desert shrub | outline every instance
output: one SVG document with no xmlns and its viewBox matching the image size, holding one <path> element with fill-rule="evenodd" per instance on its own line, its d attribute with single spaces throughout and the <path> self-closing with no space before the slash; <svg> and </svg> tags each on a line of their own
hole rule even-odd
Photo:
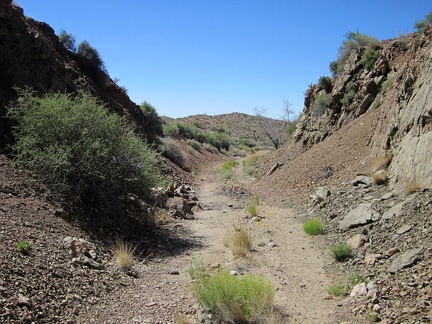
<svg viewBox="0 0 432 324">
<path fill-rule="evenodd" d="M 194 149 L 198 151 L 200 151 L 201 147 L 201 145 L 198 141 L 191 139 L 187 141 L 190 146 Z"/>
<path fill-rule="evenodd" d="M 330 63 L 330 70 L 333 76 L 337 75 L 343 71 L 344 66 L 350 55 L 353 51 L 358 49 L 371 47 L 373 48 L 379 46 L 379 40 L 371 36 L 364 34 L 362 34 L 358 31 L 354 32 L 350 31 L 345 35 L 345 39 L 342 43 L 338 51 L 338 59 Z"/>
<path fill-rule="evenodd" d="M 163 132 L 162 121 L 155 108 L 149 103 L 145 101 L 140 105 L 140 107 L 145 117 L 149 123 L 151 125 L 154 127 L 157 133 L 162 134 Z"/>
<path fill-rule="evenodd" d="M 388 77 L 382 84 L 381 86 L 380 93 L 384 94 L 387 90 L 391 83 L 392 83 L 393 79 L 392 77 Z"/>
<path fill-rule="evenodd" d="M 423 20 L 416 21 L 415 25 L 414 26 L 417 30 L 419 32 L 423 32 L 426 27 L 432 23 L 432 12 L 429 12 L 425 17 Z"/>
<path fill-rule="evenodd" d="M 349 291 L 349 287 L 345 284 L 339 283 L 338 284 L 334 284 L 330 286 L 327 290 L 327 291 L 330 295 L 338 297 L 339 296 L 344 296 L 348 295 Z"/>
<path fill-rule="evenodd" d="M 29 252 L 32 248 L 32 243 L 29 242 L 25 240 L 24 240 L 17 242 L 17 249 L 20 253 L 24 254 L 28 254 Z"/>
<path fill-rule="evenodd" d="M 312 111 L 314 116 L 318 117 L 322 115 L 328 107 L 330 103 L 331 99 L 331 95 L 327 93 L 321 93 L 316 97 L 312 107 Z"/>
<path fill-rule="evenodd" d="M 331 78 L 327 76 L 321 76 L 318 81 L 318 85 L 322 88 L 328 93 L 330 93 L 332 89 L 333 85 L 333 83 L 332 78 Z"/>
<path fill-rule="evenodd" d="M 343 261 L 351 257 L 353 249 L 352 246 L 346 243 L 336 243 L 330 247 L 330 253 L 333 258 L 337 261 Z"/>
<path fill-rule="evenodd" d="M 83 40 L 78 46 L 77 54 L 84 58 L 91 67 L 96 67 L 102 70 L 102 71 L 106 71 L 106 69 L 99 53 L 96 48 L 92 47 L 88 42 L 89 41 Z"/>
<path fill-rule="evenodd" d="M 16 142 L 13 148 L 16 163 L 29 170 L 36 179 L 46 184 L 54 194 L 58 194 L 72 200 L 77 200 L 103 210 L 107 211 L 114 206 L 118 206 L 118 196 L 129 192 L 145 197 L 149 196 L 152 188 L 160 184 L 161 180 L 158 158 L 145 142 L 134 134 L 132 127 L 124 118 L 110 112 L 91 95 L 85 92 L 80 92 L 73 97 L 67 94 L 47 94 L 39 98 L 30 90 L 19 90 L 19 99 L 16 106 L 9 108 L 9 117 L 15 120 L 14 134 Z"/>
<path fill-rule="evenodd" d="M 72 34 L 68 33 L 64 30 L 61 30 L 61 31 L 58 37 L 59 37 L 59 41 L 69 50 L 75 53 L 77 51 L 76 44 L 76 39 Z"/>
<path fill-rule="evenodd" d="M 193 286 L 193 291 L 200 305 L 207 308 L 214 317 L 226 321 L 232 321 L 236 323 L 246 323 L 255 321 L 271 310 L 275 293 L 275 289 L 272 283 L 268 280 L 260 276 L 256 276 L 248 274 L 240 278 L 236 277 L 225 271 L 220 270 L 213 275 L 208 274 L 201 265 L 196 269 L 192 269 L 190 272 L 195 280 Z"/>
<path fill-rule="evenodd" d="M 230 179 L 234 177 L 234 172 L 233 174 L 232 168 L 236 166 L 237 162 L 234 160 L 229 160 L 222 165 L 220 173 L 220 177 L 224 180 L 226 179 Z"/>
<path fill-rule="evenodd" d="M 181 168 L 185 168 L 186 166 L 187 157 L 186 154 L 180 145 L 175 139 L 168 137 L 160 139 L 161 143 L 160 147 L 160 151 L 161 151 L 163 156 L 164 156 Z"/>
<path fill-rule="evenodd" d="M 98 51 L 93 47 L 85 40 L 78 45 L 77 56 L 77 62 L 83 74 L 92 79 L 98 87 L 105 88 L 106 84 L 109 79 L 107 70 L 104 64 Z"/>
<path fill-rule="evenodd" d="M 377 185 L 381 185 L 386 183 L 388 180 L 388 174 L 386 170 L 381 170 L 374 172 L 371 176 L 372 182 Z"/>
<path fill-rule="evenodd" d="M 323 224 L 321 220 L 317 217 L 314 218 L 305 222 L 303 227 L 305 232 L 310 235 L 315 235 L 322 234 L 323 232 Z"/>
<path fill-rule="evenodd" d="M 116 261 L 119 267 L 123 270 L 128 270 L 132 267 L 134 259 L 134 253 L 136 249 L 132 244 L 126 243 L 120 240 L 117 240 L 115 244 L 113 249 L 113 253 L 116 259 Z"/>
<path fill-rule="evenodd" d="M 386 170 L 390 164 L 393 156 L 391 154 L 387 154 L 383 156 L 379 156 L 372 159 L 371 168 L 371 173 L 373 173 L 380 170 Z"/>
<path fill-rule="evenodd" d="M 363 67 L 368 71 L 372 70 L 374 66 L 380 55 L 380 51 L 378 49 L 370 47 L 364 53 L 362 57 L 362 59 Z"/>
<path fill-rule="evenodd" d="M 345 90 L 345 92 L 343 97 L 341 100 L 343 107 L 347 107 L 352 103 L 356 93 L 355 88 L 355 83 L 353 82 L 349 82 L 346 87 Z"/>
<path fill-rule="evenodd" d="M 243 173 L 244 173 L 251 176 L 257 176 L 255 169 L 256 163 L 258 159 L 258 156 L 254 155 L 252 155 L 242 161 Z"/>
<path fill-rule="evenodd" d="M 288 138 L 296 131 L 296 122 L 287 122 L 286 127 L 286 134 Z"/>
<path fill-rule="evenodd" d="M 260 198 L 258 194 L 254 194 L 251 198 L 251 203 L 257 206 L 260 204 Z"/>
<path fill-rule="evenodd" d="M 246 257 L 250 250 L 252 246 L 252 240 L 251 236 L 249 232 L 246 228 L 237 226 L 236 225 L 234 233 L 230 233 L 225 239 L 225 245 L 230 248 L 232 254 L 236 257 Z"/>
<path fill-rule="evenodd" d="M 257 205 L 252 203 L 246 207 L 246 210 L 249 215 L 249 216 L 254 217 L 258 215 L 257 209 Z"/>
<path fill-rule="evenodd" d="M 416 179 L 413 179 L 406 184 L 405 188 L 405 192 L 408 196 L 409 195 L 419 190 L 420 188 L 420 186 Z"/>
<path fill-rule="evenodd" d="M 178 137 L 180 133 L 178 128 L 177 124 L 165 123 L 162 125 L 163 129 L 164 136 L 176 138 L 174 137 Z"/>
</svg>

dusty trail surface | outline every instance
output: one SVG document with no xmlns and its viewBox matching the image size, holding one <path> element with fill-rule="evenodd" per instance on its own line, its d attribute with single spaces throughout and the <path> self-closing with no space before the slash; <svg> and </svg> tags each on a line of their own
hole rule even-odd
<svg viewBox="0 0 432 324">
<path fill-rule="evenodd" d="M 189 318 L 192 322 L 214 323 L 208 315 L 201 312 L 189 288 L 190 282 L 189 272 L 192 256 L 198 256 L 209 269 L 218 265 L 229 271 L 236 270 L 240 275 L 248 273 L 264 276 L 272 281 L 276 288 L 275 306 L 282 314 L 282 323 L 338 323 L 335 301 L 327 299 L 326 289 L 331 282 L 323 267 L 329 262 L 327 254 L 320 248 L 314 239 L 306 235 L 293 210 L 269 205 L 262 201 L 258 207 L 258 215 L 263 219 L 259 223 L 246 218 L 245 205 L 250 203 L 250 196 L 241 189 L 254 179 L 242 174 L 241 163 L 235 168 L 235 180 L 224 184 L 217 175 L 222 162 L 216 160 L 197 175 L 198 194 L 203 211 L 196 213 L 194 220 L 176 220 L 172 228 L 178 240 L 169 247 L 166 256 L 156 257 L 139 262 L 135 267 L 140 276 L 136 279 L 124 277 L 122 283 L 123 287 L 110 295 L 109 299 L 102 301 L 81 314 L 79 322 L 110 323 L 178 323 L 179 314 L 184 318 Z M 253 250 L 249 257 L 239 259 L 233 257 L 231 253 L 224 245 L 224 239 L 235 227 L 241 225 L 249 229 L 253 239 Z"/>
</svg>

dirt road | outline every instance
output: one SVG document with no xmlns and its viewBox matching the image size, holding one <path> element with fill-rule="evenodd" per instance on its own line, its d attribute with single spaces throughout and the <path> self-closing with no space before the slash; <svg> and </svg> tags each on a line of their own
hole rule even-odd
<svg viewBox="0 0 432 324">
<path fill-rule="evenodd" d="M 192 257 L 197 255 L 207 267 L 219 265 L 228 271 L 235 270 L 241 275 L 248 273 L 264 276 L 272 281 L 276 288 L 275 306 L 283 315 L 281 323 L 339 323 L 335 318 L 335 302 L 327 299 L 326 289 L 329 285 L 329 278 L 324 270 L 325 263 L 329 261 L 326 252 L 317 247 L 316 241 L 304 233 L 301 222 L 297 221 L 293 210 L 270 206 L 261 201 L 258 207 L 258 214 L 263 219 L 259 223 L 245 218 L 245 207 L 250 201 L 250 195 L 229 195 L 222 188 L 239 188 L 242 183 L 246 185 L 254 179 L 242 174 L 241 163 L 234 169 L 236 176 L 232 182 L 226 183 L 220 180 L 218 174 L 222 162 L 214 162 L 196 176 L 198 196 L 204 210 L 196 213 L 194 220 L 177 220 L 172 229 L 175 237 L 169 239 L 173 251 L 167 251 L 166 256 L 137 263 L 135 267 L 140 276 L 138 279 L 122 278 L 122 287 L 95 306 L 90 306 L 80 317 L 80 322 L 129 323 L 180 323 L 179 318 L 195 323 L 198 317 L 203 323 L 213 323 L 206 315 L 202 315 L 189 287 L 190 283 L 189 271 Z M 253 250 L 249 257 L 236 260 L 224 245 L 225 237 L 239 225 L 247 227 L 253 238 Z"/>
</svg>

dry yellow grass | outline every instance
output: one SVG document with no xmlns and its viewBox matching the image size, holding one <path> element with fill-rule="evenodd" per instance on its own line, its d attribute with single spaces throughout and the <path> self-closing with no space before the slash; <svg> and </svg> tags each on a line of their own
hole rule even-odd
<svg viewBox="0 0 432 324">
<path fill-rule="evenodd" d="M 232 253 L 236 257 L 246 257 L 250 250 L 252 245 L 252 239 L 250 234 L 247 229 L 241 227 L 237 227 L 234 233 L 229 234 L 225 241 L 225 246 L 229 247 Z"/>
<path fill-rule="evenodd" d="M 388 175 L 386 170 L 381 170 L 374 172 L 371 176 L 373 183 L 377 185 L 381 185 L 387 182 L 388 178 Z"/>
<path fill-rule="evenodd" d="M 378 171 L 382 170 L 386 170 L 390 164 L 393 156 L 390 154 L 386 154 L 385 156 L 375 157 L 372 161 L 371 168 L 371 172 L 372 174 Z"/>
<path fill-rule="evenodd" d="M 420 189 L 420 187 L 416 179 L 414 179 L 412 180 L 406 184 L 405 189 L 405 193 L 408 195 L 413 193 Z"/>
<path fill-rule="evenodd" d="M 121 269 L 125 270 L 129 270 L 132 266 L 133 265 L 134 257 L 133 255 L 136 248 L 130 244 L 124 242 L 120 240 L 117 240 L 114 247 L 113 252 L 115 256 L 117 263 Z"/>
</svg>

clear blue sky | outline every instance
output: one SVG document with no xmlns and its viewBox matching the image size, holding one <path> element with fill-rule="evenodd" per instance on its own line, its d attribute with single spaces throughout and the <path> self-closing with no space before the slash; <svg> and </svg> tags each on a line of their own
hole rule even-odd
<svg viewBox="0 0 432 324">
<path fill-rule="evenodd" d="M 412 32 L 415 21 L 423 19 L 432 9 L 431 1 L 372 0 L 352 1 L 226 0 L 95 0 L 53 1 L 16 0 L 26 15 L 49 24 L 58 34 L 63 29 L 75 36 L 78 43 L 85 39 L 99 51 L 111 77 L 120 79 L 119 84 L 126 87 L 132 100 L 140 105 L 145 99 L 154 106 L 159 114 L 176 118 L 201 113 L 212 115 L 233 112 L 241 112 L 254 115 L 254 107 L 265 108 L 270 118 L 281 115 L 284 99 L 290 101 L 296 113 L 303 110 L 304 91 L 322 75 L 329 75 L 329 62 L 336 59 L 339 46 L 348 31 L 359 31 L 383 40 Z"/>
</svg>

